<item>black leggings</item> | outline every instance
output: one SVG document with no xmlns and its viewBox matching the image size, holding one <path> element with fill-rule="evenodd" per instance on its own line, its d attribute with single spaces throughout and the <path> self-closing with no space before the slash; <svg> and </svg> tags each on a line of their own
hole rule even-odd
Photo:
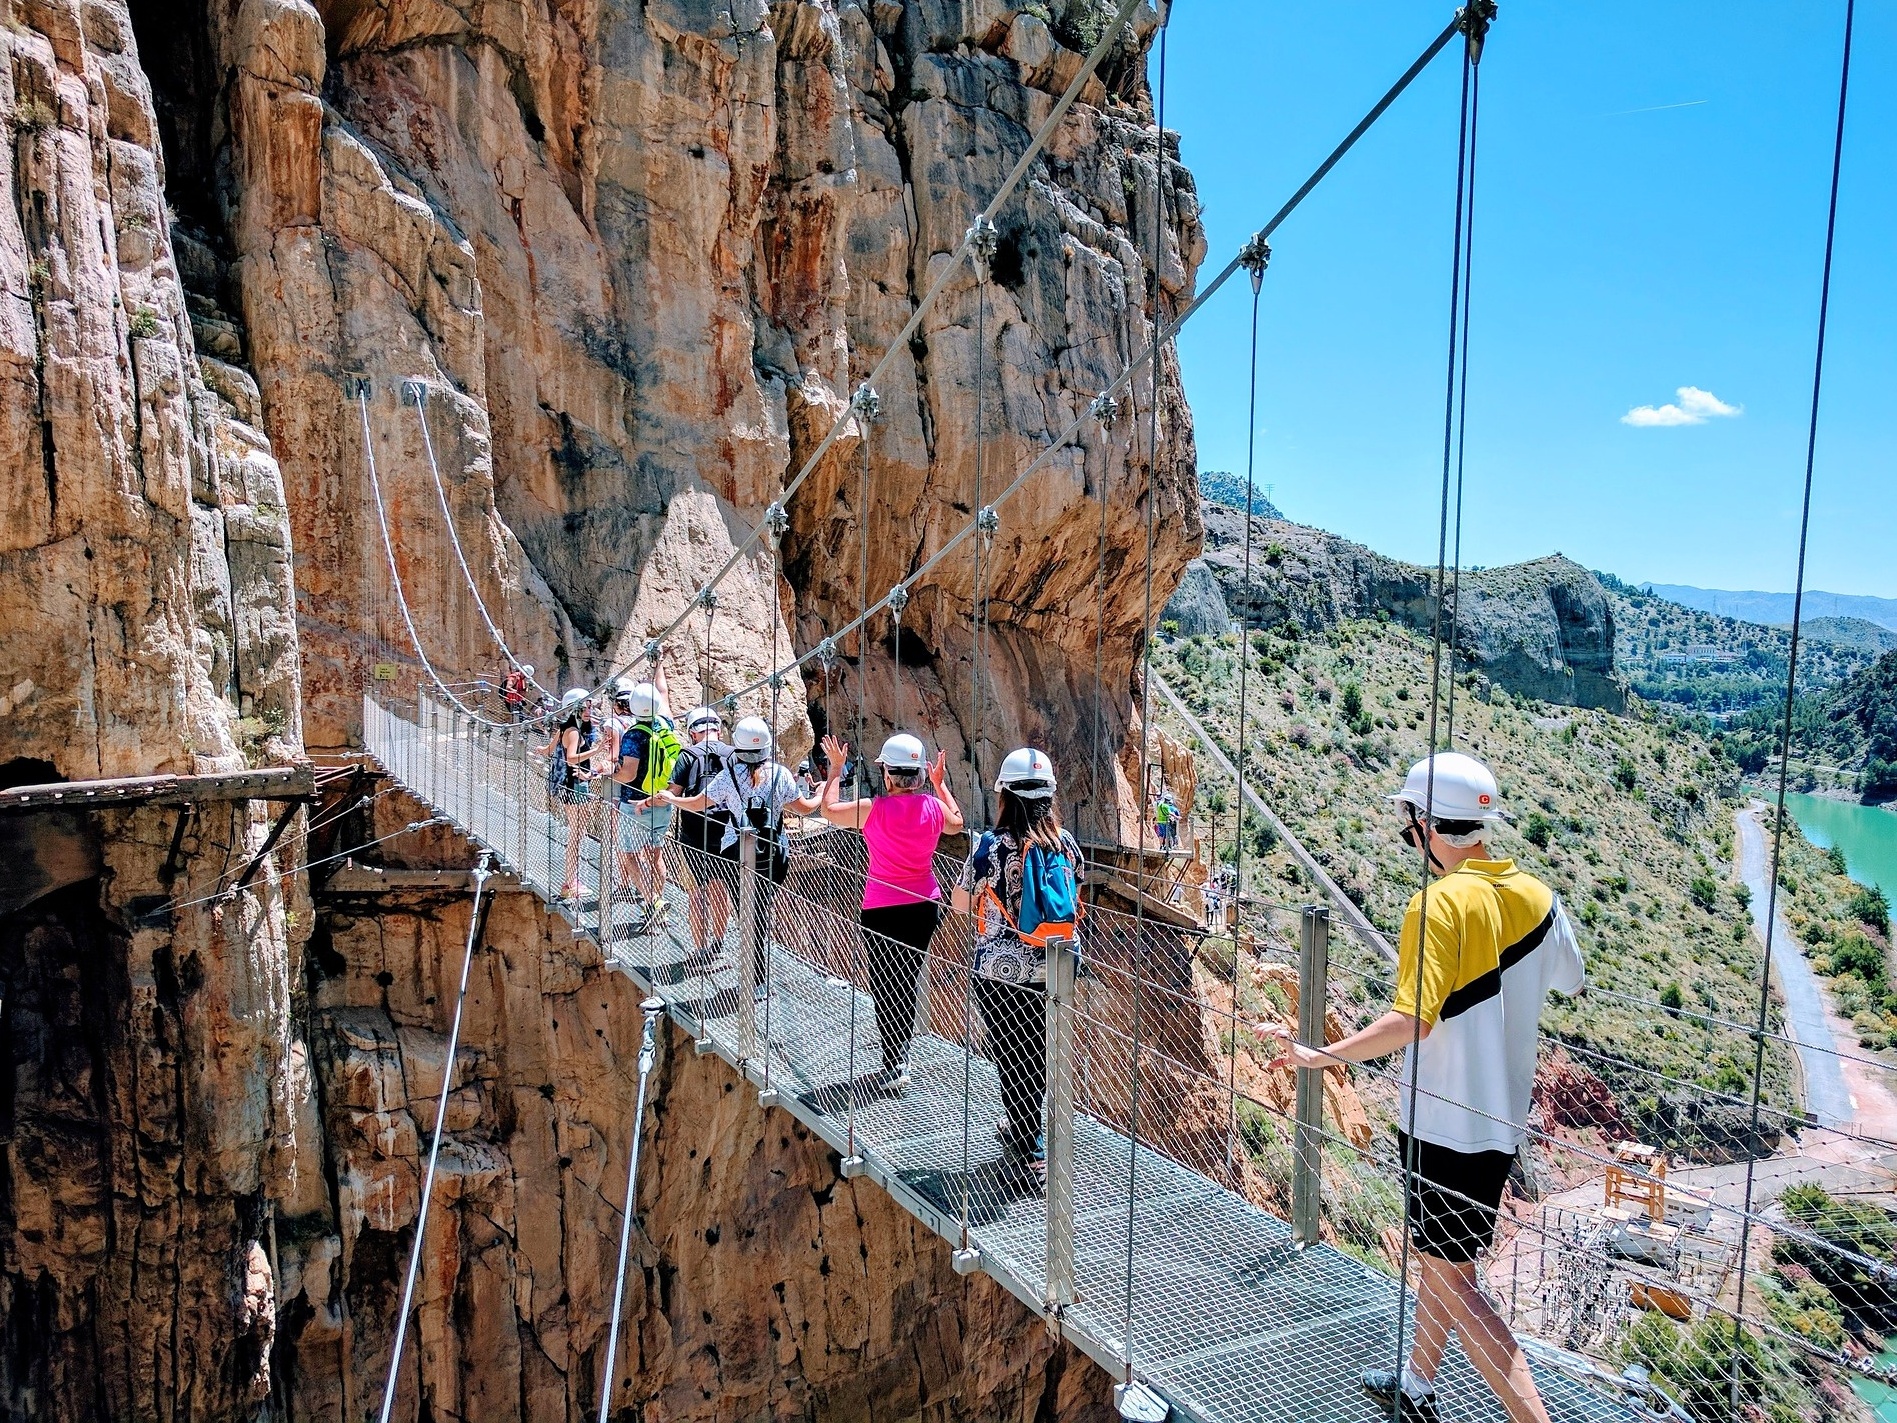
<svg viewBox="0 0 1897 1423">
<path fill-rule="evenodd" d="M 1043 1134 L 1043 1100 L 1046 1083 L 1046 994 L 1043 984 L 1013 984 L 977 975 L 974 979 L 976 997 L 987 1031 L 989 1051 L 998 1073 L 1003 1108 L 1012 1133 L 1019 1139 L 1033 1139 Z"/>
<path fill-rule="evenodd" d="M 768 970 L 767 960 L 772 915 L 777 891 L 788 876 L 788 859 L 771 842 L 760 838 L 756 856 L 755 911 L 751 945 L 756 983 L 767 982 Z M 741 905 L 741 883 L 742 871 L 738 848 L 735 844 L 727 850 L 720 850 L 718 855 L 734 914 Z"/>
<path fill-rule="evenodd" d="M 941 909 L 938 901 L 920 901 L 861 910 L 861 918 L 867 954 L 869 981 L 881 1043 L 883 1067 L 893 1070 L 906 1060 L 916 1015 L 919 980 L 926 951 L 937 926 Z"/>
</svg>

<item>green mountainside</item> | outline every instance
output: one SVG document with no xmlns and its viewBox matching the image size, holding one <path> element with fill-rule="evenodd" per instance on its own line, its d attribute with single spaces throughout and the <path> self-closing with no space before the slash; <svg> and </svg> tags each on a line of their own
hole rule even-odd
<svg viewBox="0 0 1897 1423">
<path fill-rule="evenodd" d="M 1819 782 L 1834 786 L 1841 771 L 1848 787 L 1873 798 L 1897 796 L 1897 652 L 1890 652 L 1835 686 L 1797 698 L 1793 712 L 1792 756 L 1798 786 L 1808 789 Z M 1783 714 L 1779 707 L 1766 705 L 1735 721 L 1729 739 L 1730 752 L 1746 771 L 1761 770 L 1776 757 Z"/>
<path fill-rule="evenodd" d="M 1597 571 L 1614 611 L 1615 668 L 1637 695 L 1721 720 L 1783 702 L 1790 630 L 1692 609 Z M 1800 650 L 1800 689 L 1812 693 L 1847 679 L 1897 644 L 1897 633 L 1856 618 L 1820 618 L 1806 624 Z"/>
</svg>

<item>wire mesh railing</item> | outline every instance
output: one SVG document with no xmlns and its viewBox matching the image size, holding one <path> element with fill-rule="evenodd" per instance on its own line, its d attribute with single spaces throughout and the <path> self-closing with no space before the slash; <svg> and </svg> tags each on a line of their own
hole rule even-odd
<svg viewBox="0 0 1897 1423">
<path fill-rule="evenodd" d="M 665 1002 L 675 1019 L 836 1148 L 844 1174 L 870 1176 L 954 1246 L 958 1269 L 985 1269 L 1120 1376 L 1139 1379 L 1187 1415 L 1209 1420 L 1381 1416 L 1356 1385 L 1362 1366 L 1393 1362 L 1407 1292 L 1396 1283 L 1406 1181 L 1393 1136 L 1397 1074 L 1378 1066 L 1299 1073 L 1274 1068 L 1257 1027 L 1288 1023 L 1308 1042 L 1336 1039 L 1387 1000 L 1386 968 L 1330 941 L 1324 912 L 1251 900 L 1240 932 L 1216 934 L 1094 900 L 1070 957 L 1052 955 L 1047 984 L 1002 985 L 973 972 L 971 921 L 947 908 L 915 943 L 864 930 L 859 913 L 869 867 L 860 835 L 825 826 L 793 828 L 778 851 L 750 836 L 667 836 L 616 798 L 549 783 L 536 730 L 489 725 L 425 696 L 400 712 L 369 697 L 363 712 L 368 749 L 392 776 L 490 851 Z M 1760 1114 L 1770 1126 L 1708 1141 L 1686 1121 L 1671 1139 L 1631 1141 L 1642 1097 L 1673 1095 L 1682 1118 L 1743 1104 L 1568 1041 L 1548 1041 L 1543 1057 L 1597 1094 L 1598 1122 L 1545 1083 L 1527 1130 L 1526 1169 L 1478 1275 L 1489 1301 L 1525 1336 L 1553 1418 L 1852 1419 L 1890 1375 L 1881 1342 L 1897 1325 L 1897 1147 L 1820 1127 L 1789 1106 Z M 1470 1420 L 1503 1416 L 1470 1364 L 1452 1351 L 1437 1382 L 1448 1414 Z M 952 887 L 962 865 L 941 854 L 937 879 Z"/>
</svg>

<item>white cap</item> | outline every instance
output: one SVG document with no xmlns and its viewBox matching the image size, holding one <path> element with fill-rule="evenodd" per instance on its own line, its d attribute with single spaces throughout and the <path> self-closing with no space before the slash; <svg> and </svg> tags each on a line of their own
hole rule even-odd
<svg viewBox="0 0 1897 1423">
<path fill-rule="evenodd" d="M 877 763 L 889 769 L 911 771 L 922 770 L 926 759 L 926 752 L 921 739 L 906 733 L 896 733 L 886 740 L 877 758 Z"/>
<path fill-rule="evenodd" d="M 739 721 L 733 731 L 732 743 L 738 759 L 751 765 L 760 762 L 769 754 L 772 741 L 771 731 L 767 723 L 760 717 L 748 716 Z"/>
<path fill-rule="evenodd" d="M 1497 781 L 1487 766 L 1474 758 L 1458 752 L 1440 752 L 1415 764 L 1407 774 L 1402 790 L 1387 798 L 1427 813 L 1436 821 L 1471 821 L 1488 822 L 1502 820 Z"/>
<path fill-rule="evenodd" d="M 701 705 L 691 709 L 685 720 L 687 731 L 693 733 L 709 729 L 722 729 L 723 719 L 714 707 Z"/>
<path fill-rule="evenodd" d="M 1009 753 L 1002 763 L 994 787 L 997 793 L 1006 790 L 1023 799 L 1049 799 L 1053 797 L 1057 784 L 1052 760 L 1043 752 L 1033 748 L 1021 748 Z"/>
</svg>

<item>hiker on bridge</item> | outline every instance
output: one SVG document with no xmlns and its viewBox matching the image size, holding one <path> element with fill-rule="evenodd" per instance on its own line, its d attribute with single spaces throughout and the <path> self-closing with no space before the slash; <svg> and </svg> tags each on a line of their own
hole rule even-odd
<svg viewBox="0 0 1897 1423">
<path fill-rule="evenodd" d="M 882 1055 L 875 1085 L 901 1094 L 910 1082 L 909 1052 L 926 952 L 939 922 L 941 891 L 932 860 L 943 833 L 961 832 L 965 820 L 947 783 L 945 753 L 929 761 L 921 739 L 899 732 L 886 740 L 876 762 L 883 768 L 886 794 L 872 799 L 841 800 L 841 780 L 850 749 L 837 737 L 825 736 L 823 748 L 830 773 L 822 792 L 822 816 L 829 824 L 862 832 L 868 851 L 868 870 L 861 901 L 861 922 Z"/>
<path fill-rule="evenodd" d="M 760 716 L 743 717 L 733 730 L 731 758 L 698 795 L 684 795 L 668 788 L 658 795 L 675 808 L 702 812 L 716 808 L 729 817 L 719 847 L 728 892 L 735 902 L 740 892 L 741 828 L 756 831 L 755 911 L 750 949 L 755 973 L 754 998 L 761 1003 L 769 995 L 768 966 L 769 927 L 776 891 L 788 874 L 789 856 L 784 816 L 787 811 L 807 817 L 821 808 L 817 796 L 801 796 L 794 774 L 773 758 L 774 742 L 770 727 Z"/>
<path fill-rule="evenodd" d="M 682 744 L 667 710 L 668 690 L 663 665 L 655 667 L 655 682 L 634 682 L 623 676 L 615 683 L 615 706 L 618 716 L 614 778 L 619 784 L 619 825 L 620 883 L 633 886 L 644 908 L 644 932 L 652 932 L 664 914 L 664 879 L 663 848 L 671 830 L 673 806 L 661 796 L 670 785 Z"/>
<path fill-rule="evenodd" d="M 532 664 L 520 664 L 507 673 L 503 681 L 502 697 L 505 708 L 511 720 L 516 723 L 523 721 L 527 713 L 527 703 L 532 685 L 531 681 L 534 670 Z"/>
<path fill-rule="evenodd" d="M 998 798 L 995 828 L 980 837 L 951 897 L 955 909 L 974 916 L 973 985 L 999 1080 L 1004 1114 L 996 1128 L 1004 1149 L 1039 1181 L 1045 1181 L 1046 991 L 1048 946 L 1057 938 L 1076 938 L 1084 867 L 1079 845 L 1061 825 L 1055 804 L 1056 776 L 1050 757 L 1036 749 L 1020 748 L 1005 757 L 993 788 Z"/>
<path fill-rule="evenodd" d="M 581 848 L 589 827 L 590 801 L 589 784 L 593 771 L 593 760 L 601 744 L 600 730 L 593 717 L 587 691 L 574 687 L 563 694 L 549 741 L 536 752 L 547 759 L 546 787 L 550 809 L 564 805 L 567 822 L 564 873 L 558 898 L 578 903 L 586 891 L 578 876 Z"/>
<path fill-rule="evenodd" d="M 680 846 L 689 883 L 688 914 L 694 952 L 693 964 L 714 960 L 724 941 L 733 907 L 718 856 L 726 833 L 732 825 L 730 813 L 714 805 L 706 810 L 678 809 L 674 818 L 674 836 Z M 689 741 L 674 764 L 669 791 L 689 801 L 705 793 L 712 780 L 730 766 L 734 749 L 722 739 L 723 720 L 711 706 L 697 706 L 686 715 L 685 728 Z"/>
<path fill-rule="evenodd" d="M 1366 1062 L 1405 1049 L 1397 1140 L 1406 1167 L 1407 1217 L 1420 1272 L 1412 1347 L 1404 1368 L 1366 1371 L 1363 1388 L 1388 1407 L 1401 1395 L 1402 1417 L 1433 1423 L 1438 1417 L 1434 1379 L 1452 1332 L 1506 1408 L 1512 1423 L 1550 1423 L 1525 1354 L 1482 1291 L 1475 1259 L 1491 1245 L 1506 1181 L 1522 1144 L 1537 1061 L 1539 1019 L 1547 992 L 1576 993 L 1585 980 L 1575 933 L 1557 896 L 1535 876 L 1491 855 L 1488 841 L 1501 815 L 1496 779 L 1483 763 L 1460 753 L 1443 752 L 1414 765 L 1393 801 L 1403 809 L 1403 841 L 1424 853 L 1434 883 L 1411 899 L 1402 927 L 1393 1009 L 1365 1028 L 1323 1049 L 1297 1046 L 1283 1027 L 1260 1029 L 1285 1046 L 1278 1063 L 1307 1068 Z"/>
</svg>

